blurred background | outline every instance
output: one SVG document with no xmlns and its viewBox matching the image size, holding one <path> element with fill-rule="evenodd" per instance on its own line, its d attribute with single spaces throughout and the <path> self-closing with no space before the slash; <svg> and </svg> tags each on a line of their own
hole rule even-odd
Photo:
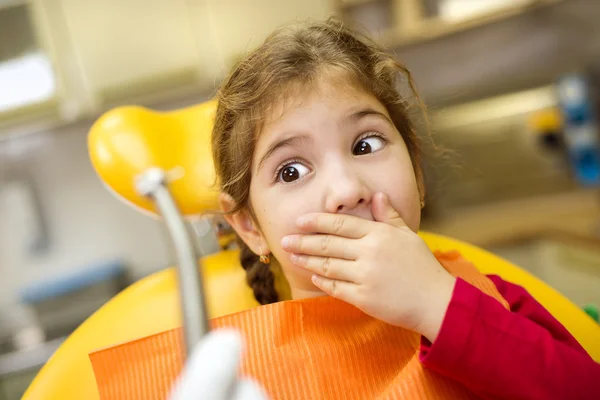
<svg viewBox="0 0 600 400">
<path fill-rule="evenodd" d="M 422 228 L 476 244 L 507 258 L 552 285 L 594 317 L 600 304 L 600 139 L 598 119 L 600 84 L 600 1 L 594 0 L 77 0 L 0 0 L 0 400 L 19 398 L 39 368 L 68 334 L 98 307 L 131 282 L 168 266 L 173 261 L 167 236 L 160 223 L 124 205 L 103 187 L 90 165 L 85 139 L 92 122 L 106 110 L 122 104 L 138 104 L 166 111 L 210 99 L 221 79 L 244 52 L 259 44 L 272 29 L 287 22 L 336 14 L 366 29 L 410 68 L 428 108 L 434 143 L 446 151 L 442 156 L 431 145 L 425 165 L 428 195 Z M 198 243 L 208 253 L 215 244 L 202 220 L 197 222 Z"/>
</svg>

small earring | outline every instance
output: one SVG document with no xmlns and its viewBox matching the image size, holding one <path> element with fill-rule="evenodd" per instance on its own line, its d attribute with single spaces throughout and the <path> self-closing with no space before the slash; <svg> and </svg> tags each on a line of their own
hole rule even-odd
<svg viewBox="0 0 600 400">
<path fill-rule="evenodd" d="M 264 264 L 269 264 L 270 262 L 270 255 L 266 254 L 262 254 L 262 246 L 260 246 L 259 251 L 261 253 L 259 256 L 259 261 Z"/>
</svg>

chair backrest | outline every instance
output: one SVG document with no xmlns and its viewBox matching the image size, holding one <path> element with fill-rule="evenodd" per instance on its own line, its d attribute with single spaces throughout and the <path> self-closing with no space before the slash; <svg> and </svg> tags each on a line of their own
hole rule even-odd
<svg viewBox="0 0 600 400">
<path fill-rule="evenodd" d="M 140 280 L 112 299 L 80 326 L 62 345 L 39 373 L 22 399 L 98 400 L 95 380 L 88 354 L 92 351 L 178 327 L 181 321 L 175 271 L 171 268 Z M 473 262 L 484 274 L 497 274 L 507 280 L 522 285 L 567 328 L 596 360 L 600 362 L 600 327 L 580 309 L 559 293 L 527 272 L 484 250 L 449 238 L 431 234 L 420 233 L 432 250 L 459 250 L 464 257 Z M 245 273 L 239 264 L 237 251 L 227 251 L 204 258 L 203 273 L 206 284 L 210 317 L 215 317 L 258 306 L 245 282 Z M 283 277 L 277 276 L 277 280 L 280 285 Z"/>
</svg>

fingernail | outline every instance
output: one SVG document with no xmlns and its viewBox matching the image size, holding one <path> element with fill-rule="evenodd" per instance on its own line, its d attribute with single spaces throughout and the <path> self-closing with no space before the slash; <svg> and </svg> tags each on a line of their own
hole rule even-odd
<svg viewBox="0 0 600 400">
<path fill-rule="evenodd" d="M 296 254 L 292 254 L 290 257 L 290 258 L 292 262 L 292 263 L 297 264 L 299 260 L 299 256 Z"/>
<path fill-rule="evenodd" d="M 318 275 L 314 274 L 316 275 L 312 275 L 311 280 L 313 284 L 318 286 L 319 282 L 319 278 Z"/>
<path fill-rule="evenodd" d="M 290 245 L 291 241 L 291 239 L 287 236 L 286 236 L 282 238 L 281 243 L 282 247 L 286 248 L 287 247 Z"/>
<path fill-rule="evenodd" d="M 309 216 L 305 215 L 304 215 L 297 218 L 297 222 L 296 222 L 299 227 L 301 227 L 307 224 L 309 221 L 310 220 Z"/>
</svg>

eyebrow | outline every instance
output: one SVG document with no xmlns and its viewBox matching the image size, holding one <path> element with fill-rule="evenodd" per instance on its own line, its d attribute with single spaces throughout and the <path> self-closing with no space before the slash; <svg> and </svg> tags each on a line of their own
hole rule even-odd
<svg viewBox="0 0 600 400">
<path fill-rule="evenodd" d="M 388 123 L 393 126 L 392 121 L 383 113 L 378 111 L 371 108 L 365 108 L 353 113 L 346 117 L 344 122 L 348 121 L 351 122 L 357 122 L 363 118 L 369 116 L 373 116 L 384 119 Z"/>
<path fill-rule="evenodd" d="M 298 135 L 292 136 L 276 143 L 269 148 L 269 149 L 261 159 L 257 169 L 260 170 L 264 163 L 278 150 L 285 147 L 298 147 L 301 143 L 306 141 L 310 139 L 309 135 L 302 134 Z"/>
</svg>

